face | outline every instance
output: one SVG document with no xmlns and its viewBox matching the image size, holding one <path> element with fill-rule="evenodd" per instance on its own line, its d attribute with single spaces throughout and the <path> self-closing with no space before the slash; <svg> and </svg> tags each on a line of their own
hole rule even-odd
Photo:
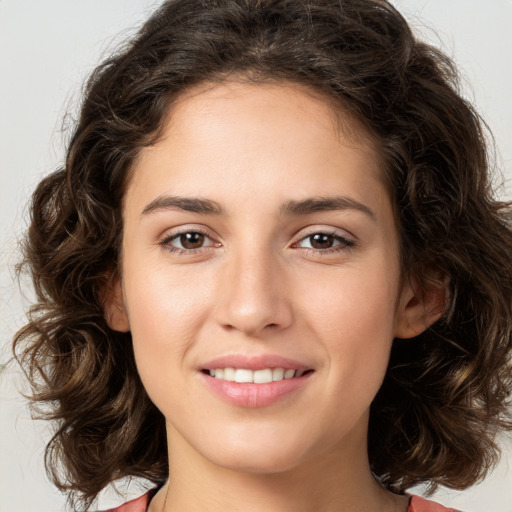
<svg viewBox="0 0 512 512">
<path fill-rule="evenodd" d="M 400 335 L 413 299 L 409 288 L 401 290 L 397 232 L 390 199 L 373 150 L 355 121 L 342 116 L 342 130 L 336 124 L 331 106 L 298 86 L 227 83 L 196 89 L 173 105 L 162 139 L 140 153 L 126 191 L 123 215 L 122 279 L 118 298 L 127 315 L 109 319 L 113 328 L 131 330 L 138 369 L 150 397 L 166 418 L 170 449 L 189 453 L 218 466 L 252 472 L 275 472 L 312 464 L 326 455 L 365 450 L 369 407 L 383 380 L 394 335 Z"/>
</svg>

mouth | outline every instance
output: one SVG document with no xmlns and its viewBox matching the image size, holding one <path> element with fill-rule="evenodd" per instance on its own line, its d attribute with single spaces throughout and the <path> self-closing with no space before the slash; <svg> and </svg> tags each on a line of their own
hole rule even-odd
<svg viewBox="0 0 512 512">
<path fill-rule="evenodd" d="M 237 407 L 252 408 L 266 407 L 276 403 L 289 404 L 292 396 L 301 396 L 302 390 L 310 389 L 315 371 L 311 361 L 301 360 L 296 360 L 276 354 L 223 354 L 204 362 L 197 368 L 202 381 L 206 387 L 222 400 Z"/>
<path fill-rule="evenodd" d="M 204 369 L 201 372 L 216 379 L 230 382 L 243 383 L 266 384 L 279 381 L 299 378 L 314 371 L 311 369 L 298 369 L 275 367 L 277 368 L 266 368 L 254 370 L 243 368 L 237 368 L 228 367 L 224 368 Z"/>
</svg>

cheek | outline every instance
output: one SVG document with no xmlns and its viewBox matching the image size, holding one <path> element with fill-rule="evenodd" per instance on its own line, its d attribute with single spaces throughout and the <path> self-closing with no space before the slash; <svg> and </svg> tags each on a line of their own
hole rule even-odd
<svg viewBox="0 0 512 512">
<path fill-rule="evenodd" d="M 180 370 L 185 363 L 188 350 L 192 346 L 205 319 L 210 290 L 209 284 L 199 278 L 192 281 L 186 272 L 177 272 L 170 274 L 168 270 L 148 265 L 142 270 L 133 261 L 125 263 L 125 295 L 128 299 L 126 304 L 128 313 L 137 366 L 142 379 L 149 391 L 161 382 L 165 384 L 178 373 L 172 370 Z"/>
<path fill-rule="evenodd" d="M 182 334 L 193 327 L 201 320 L 201 310 L 208 300 L 211 286 L 196 271 L 193 280 L 188 270 L 170 272 L 165 264 L 148 264 L 143 267 L 139 267 L 135 258 L 133 262 L 127 262 L 124 269 L 126 278 L 124 284 L 125 293 L 132 334 L 140 334 L 143 338 L 146 332 L 166 339 L 176 333 Z"/>
<path fill-rule="evenodd" d="M 393 337 L 398 285 L 398 272 L 389 265 L 380 265 L 376 263 L 372 265 L 361 265 L 337 269 L 327 277 L 311 272 L 306 279 L 302 279 L 300 288 L 296 290 L 296 295 L 300 300 L 305 314 L 323 329 L 328 331 L 329 337 L 352 336 L 365 338 L 367 343 L 371 343 L 374 336 L 365 336 L 370 333 L 380 334 L 376 338 Z"/>
<path fill-rule="evenodd" d="M 331 386 L 350 386 L 355 396 L 364 396 L 366 401 L 373 399 L 371 395 L 377 392 L 386 372 L 391 346 L 394 336 L 397 293 L 398 272 L 377 264 L 372 267 L 343 269 L 330 280 L 323 281 L 323 286 L 314 285 L 314 280 L 310 281 L 309 292 L 306 296 L 306 286 L 298 292 L 299 296 L 307 297 L 303 304 L 303 316 L 308 319 L 307 328 L 321 341 L 331 368 Z"/>
</svg>

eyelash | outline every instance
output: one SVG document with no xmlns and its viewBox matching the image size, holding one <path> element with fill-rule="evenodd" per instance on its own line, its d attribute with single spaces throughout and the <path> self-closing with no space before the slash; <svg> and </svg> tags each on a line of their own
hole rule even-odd
<svg viewBox="0 0 512 512">
<path fill-rule="evenodd" d="M 350 250 L 357 244 L 349 239 L 334 231 L 326 230 L 320 230 L 309 233 L 302 237 L 299 241 L 294 243 L 292 247 L 296 247 L 303 241 L 311 238 L 316 235 L 322 235 L 332 237 L 334 241 L 339 242 L 339 245 L 323 249 L 316 249 L 312 247 L 297 247 L 311 254 L 325 256 Z"/>
<path fill-rule="evenodd" d="M 210 235 L 206 232 L 200 229 L 186 229 L 184 230 L 165 237 L 161 240 L 160 245 L 164 247 L 168 251 L 179 255 L 182 254 L 190 255 L 195 254 L 200 251 L 212 247 L 220 246 L 220 244 L 213 241 Z M 188 234 L 199 234 L 212 241 L 211 245 L 201 247 L 193 249 L 188 249 L 171 246 L 171 242 L 178 239 L 182 236 Z"/>
<path fill-rule="evenodd" d="M 316 255 L 327 255 L 350 250 L 357 244 L 353 241 L 348 239 L 338 233 L 327 230 L 324 231 L 320 230 L 309 233 L 301 238 L 296 243 L 292 244 L 292 248 L 297 248 Z M 204 231 L 199 229 L 184 230 L 165 237 L 161 240 L 160 244 L 168 251 L 178 255 L 183 254 L 190 255 L 195 254 L 200 251 L 214 247 L 220 247 L 221 244 L 213 241 L 210 235 Z M 172 246 L 172 241 L 179 239 L 182 235 L 195 234 L 201 235 L 213 242 L 209 245 L 193 249 L 180 248 Z M 316 249 L 312 247 L 300 247 L 298 244 L 316 235 L 322 235 L 329 236 L 339 243 L 333 247 L 322 249 Z"/>
</svg>

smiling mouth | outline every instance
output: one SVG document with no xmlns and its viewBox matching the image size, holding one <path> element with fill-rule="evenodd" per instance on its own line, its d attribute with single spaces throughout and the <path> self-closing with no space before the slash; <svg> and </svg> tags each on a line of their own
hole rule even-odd
<svg viewBox="0 0 512 512">
<path fill-rule="evenodd" d="M 205 369 L 201 371 L 216 379 L 240 383 L 249 383 L 262 384 L 302 377 L 304 375 L 312 372 L 314 370 L 301 370 L 278 368 L 268 368 L 257 370 L 253 370 L 241 368 L 219 368 L 215 369 Z"/>
</svg>

